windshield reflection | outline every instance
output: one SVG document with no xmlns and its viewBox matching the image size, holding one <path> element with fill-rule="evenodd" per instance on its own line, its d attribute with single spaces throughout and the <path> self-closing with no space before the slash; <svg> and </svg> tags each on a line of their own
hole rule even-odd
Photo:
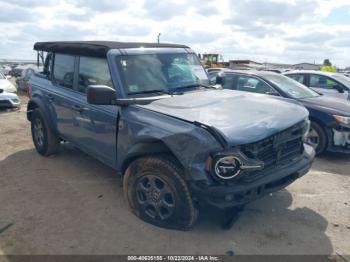
<svg viewBox="0 0 350 262">
<path fill-rule="evenodd" d="M 124 86 L 125 90 L 128 95 L 145 94 L 149 95 L 153 93 L 166 93 L 175 92 L 181 89 L 181 93 L 185 91 L 186 87 L 190 90 L 202 85 L 208 85 L 209 81 L 207 75 L 198 58 L 195 54 L 181 53 L 176 53 L 172 54 L 145 54 L 139 55 L 117 56 L 117 63 Z"/>
</svg>

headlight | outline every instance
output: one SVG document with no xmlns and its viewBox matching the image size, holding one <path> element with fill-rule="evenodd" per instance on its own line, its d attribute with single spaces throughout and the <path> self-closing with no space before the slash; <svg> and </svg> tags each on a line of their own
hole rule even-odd
<svg viewBox="0 0 350 262">
<path fill-rule="evenodd" d="M 344 124 L 348 126 L 350 126 L 350 117 L 347 117 L 338 115 L 334 115 L 334 117 L 338 123 Z"/>
<path fill-rule="evenodd" d="M 303 130 L 303 134 L 302 138 L 303 136 L 303 141 L 306 141 L 307 138 L 309 133 L 311 124 L 310 120 L 306 119 L 308 120 L 305 120 L 305 126 Z"/>
<path fill-rule="evenodd" d="M 223 154 L 217 154 L 212 158 L 210 157 L 211 172 L 218 178 L 222 180 L 227 180 L 232 179 L 243 173 L 252 171 L 261 170 L 264 168 L 264 163 L 260 161 L 248 158 L 237 150 L 236 151 Z"/>
<path fill-rule="evenodd" d="M 227 157 L 220 158 L 215 164 L 214 170 L 217 176 L 222 179 L 231 179 L 237 176 L 241 171 L 242 162 L 236 157 L 234 156 L 225 156 Z"/>
</svg>

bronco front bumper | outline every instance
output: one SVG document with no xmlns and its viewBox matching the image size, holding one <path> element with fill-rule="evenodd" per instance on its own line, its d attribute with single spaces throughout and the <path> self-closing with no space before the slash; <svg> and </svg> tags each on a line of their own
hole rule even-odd
<svg viewBox="0 0 350 262">
<path fill-rule="evenodd" d="M 309 146 L 305 144 L 305 149 L 303 154 L 298 161 L 282 167 L 278 166 L 273 169 L 257 180 L 249 183 L 241 183 L 239 182 L 231 184 L 223 184 L 212 186 L 208 186 L 196 183 L 195 182 L 191 183 L 191 187 L 194 197 L 199 200 L 200 204 L 213 206 L 219 208 L 227 208 L 245 204 L 272 192 L 274 192 L 284 188 L 307 173 L 311 167 L 315 154 L 314 150 Z"/>
</svg>

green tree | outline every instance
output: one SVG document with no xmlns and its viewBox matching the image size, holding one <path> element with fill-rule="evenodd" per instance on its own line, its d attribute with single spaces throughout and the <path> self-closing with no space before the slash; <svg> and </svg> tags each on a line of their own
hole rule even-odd
<svg viewBox="0 0 350 262">
<path fill-rule="evenodd" d="M 332 66 L 332 64 L 329 59 L 325 59 L 323 63 L 324 66 Z"/>
</svg>

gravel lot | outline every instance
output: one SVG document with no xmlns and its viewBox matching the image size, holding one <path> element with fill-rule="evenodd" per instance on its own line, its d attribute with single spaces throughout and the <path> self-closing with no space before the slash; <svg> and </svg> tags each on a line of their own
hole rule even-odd
<svg viewBox="0 0 350 262">
<path fill-rule="evenodd" d="M 193 230 L 188 232 L 175 231 L 162 229 L 146 224 L 131 214 L 124 200 L 119 180 L 111 169 L 69 145 L 65 145 L 58 155 L 47 158 L 41 157 L 35 152 L 30 135 L 30 126 L 25 117 L 26 98 L 22 95 L 22 109 L 18 111 L 0 111 L 0 254 L 186 254 L 225 254 L 231 250 L 236 254 L 338 254 L 339 258 L 350 253 L 350 156 L 328 154 L 317 159 L 311 172 L 284 190 L 264 198 L 248 205 L 233 228 L 225 231 L 220 228 L 215 214 L 202 213 L 197 224 Z"/>
</svg>

